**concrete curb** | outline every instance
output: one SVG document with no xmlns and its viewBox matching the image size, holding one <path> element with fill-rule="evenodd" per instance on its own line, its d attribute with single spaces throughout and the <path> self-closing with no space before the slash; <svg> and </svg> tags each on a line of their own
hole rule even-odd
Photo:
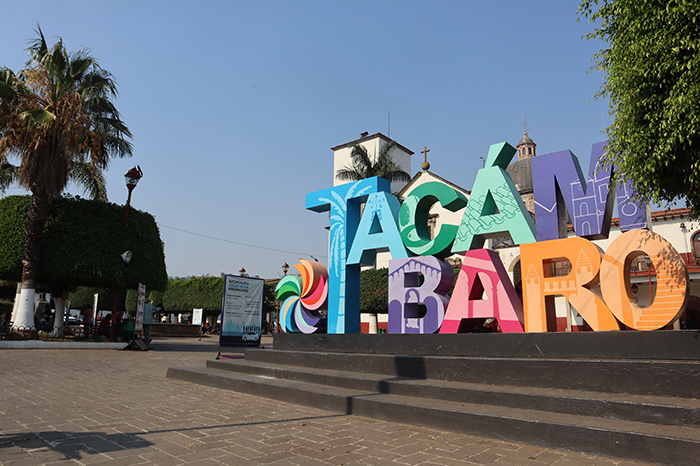
<svg viewBox="0 0 700 466">
<path fill-rule="evenodd" d="M 119 342 L 82 342 L 60 341 L 25 340 L 7 340 L 5 341 L 0 341 L 0 349 L 122 349 L 129 343 Z"/>
</svg>

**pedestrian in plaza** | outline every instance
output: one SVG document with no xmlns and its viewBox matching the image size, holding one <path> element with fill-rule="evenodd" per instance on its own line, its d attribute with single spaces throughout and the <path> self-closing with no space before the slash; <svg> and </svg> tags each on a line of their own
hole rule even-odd
<svg viewBox="0 0 700 466">
<path fill-rule="evenodd" d="M 154 315 L 161 309 L 155 306 L 151 303 L 147 302 L 144 304 L 143 315 L 143 339 L 146 345 L 150 345 L 151 339 L 151 333 L 152 325 L 154 322 Z"/>
</svg>

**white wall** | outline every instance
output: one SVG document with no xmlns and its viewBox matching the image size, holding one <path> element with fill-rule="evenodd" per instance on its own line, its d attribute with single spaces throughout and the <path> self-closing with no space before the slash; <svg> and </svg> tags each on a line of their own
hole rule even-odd
<svg viewBox="0 0 700 466">
<path fill-rule="evenodd" d="M 351 155 L 352 147 L 348 145 L 334 151 L 334 164 L 333 171 L 334 175 L 333 186 L 344 184 L 349 181 L 339 180 L 334 176 L 340 169 L 352 166 L 352 160 Z M 405 151 L 399 147 L 395 147 L 391 153 L 394 163 L 402 169 L 411 175 L 411 154 Z M 371 157 L 375 157 L 379 152 L 388 142 L 380 136 L 375 137 L 361 142 L 360 145 L 365 147 Z M 391 192 L 394 193 L 399 191 L 408 183 L 404 182 L 392 182 L 391 187 Z"/>
</svg>

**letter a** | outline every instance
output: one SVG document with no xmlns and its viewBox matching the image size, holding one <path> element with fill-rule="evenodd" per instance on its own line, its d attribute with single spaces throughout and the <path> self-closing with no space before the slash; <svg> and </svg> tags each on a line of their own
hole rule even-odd
<svg viewBox="0 0 700 466">
<path fill-rule="evenodd" d="M 490 146 L 485 168 L 479 170 L 460 225 L 458 229 L 452 253 L 460 253 L 468 250 L 482 248 L 485 238 L 497 236 L 508 232 L 515 244 L 522 244 L 535 242 L 535 225 L 531 215 L 527 210 L 511 178 L 505 170 L 517 150 L 509 144 L 505 142 Z"/>
<path fill-rule="evenodd" d="M 498 254 L 494 251 L 486 249 L 467 251 L 441 328 L 439 333 L 457 333 L 462 319 L 467 318 L 496 318 L 502 331 L 506 333 L 523 333 L 523 307 Z M 481 299 L 485 292 L 487 299 Z"/>
</svg>

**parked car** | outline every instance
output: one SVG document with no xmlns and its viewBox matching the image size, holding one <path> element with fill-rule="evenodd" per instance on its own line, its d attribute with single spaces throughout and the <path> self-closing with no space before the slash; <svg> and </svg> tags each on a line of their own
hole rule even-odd
<svg viewBox="0 0 700 466">
<path fill-rule="evenodd" d="M 259 340 L 259 336 L 257 333 L 253 332 L 249 332 L 249 333 L 243 335 L 242 337 L 242 341 L 255 341 Z"/>
</svg>

